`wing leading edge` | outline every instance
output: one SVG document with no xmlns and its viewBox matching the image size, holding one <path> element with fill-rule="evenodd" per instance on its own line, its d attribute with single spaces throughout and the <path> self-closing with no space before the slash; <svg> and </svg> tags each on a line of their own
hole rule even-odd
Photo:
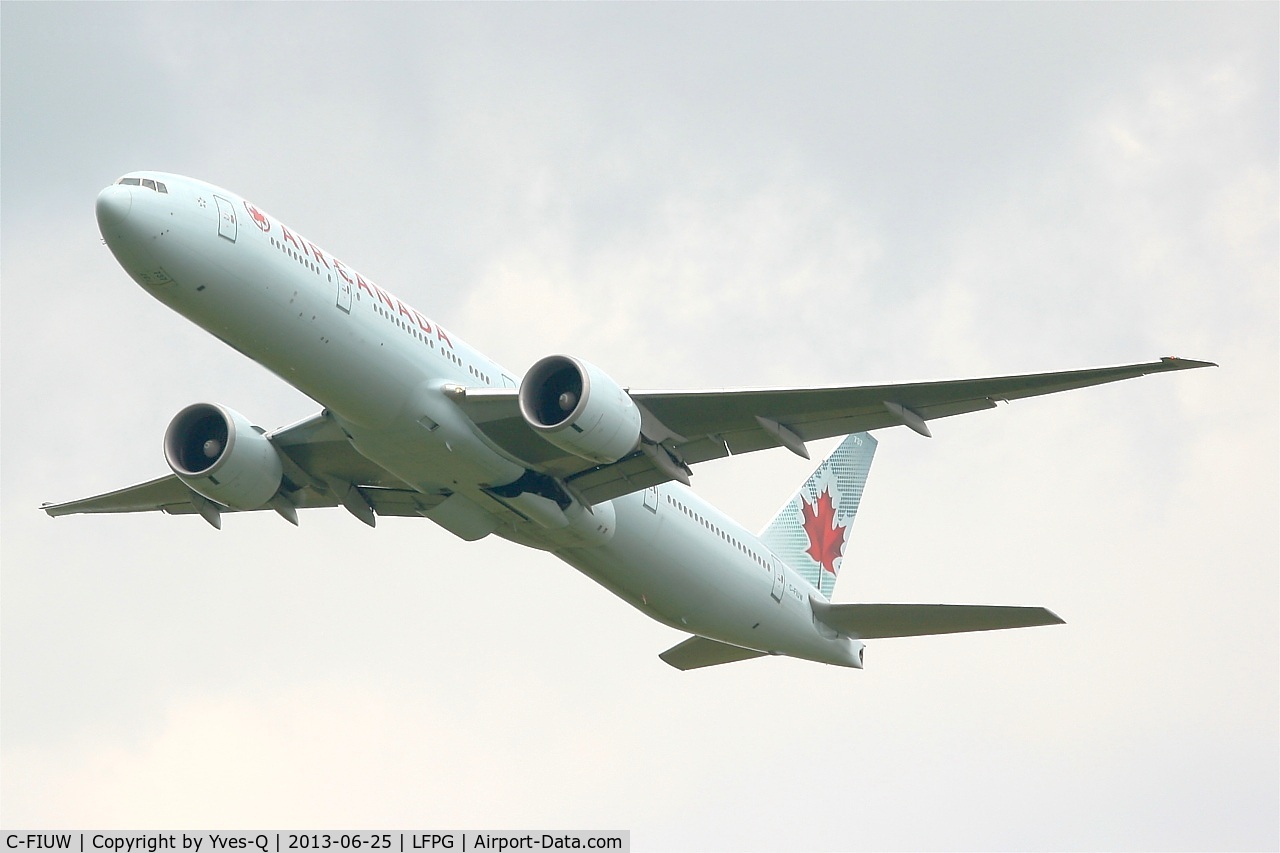
<svg viewBox="0 0 1280 853">
<path fill-rule="evenodd" d="M 1119 381 L 1155 373 L 1217 366 L 1209 362 L 1167 357 L 1154 362 L 1080 370 L 948 381 L 844 387 L 685 391 L 628 391 L 649 425 L 640 449 L 612 464 L 596 465 L 572 456 L 546 442 L 521 418 L 515 389 L 465 389 L 456 400 L 491 441 L 540 472 L 561 478 L 588 503 L 597 503 L 673 479 L 683 479 L 690 465 L 716 458 L 783 446 L 805 456 L 804 442 L 894 426 L 905 426 L 928 437 L 928 421 L 996 407 L 997 403 Z"/>
</svg>

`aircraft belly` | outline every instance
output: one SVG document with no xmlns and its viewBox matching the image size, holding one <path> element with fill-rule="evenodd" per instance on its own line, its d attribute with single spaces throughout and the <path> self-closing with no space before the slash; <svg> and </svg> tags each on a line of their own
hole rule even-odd
<svg viewBox="0 0 1280 853">
<path fill-rule="evenodd" d="M 558 552 L 560 557 L 655 620 L 687 632 L 762 651 L 792 653 L 803 650 L 810 656 L 817 650 L 808 648 L 812 644 L 823 645 L 809 618 L 771 597 L 772 580 L 763 572 L 752 572 L 755 562 L 734 559 L 737 552 L 690 525 L 684 525 L 682 515 L 664 519 L 644 508 L 639 494 L 616 499 L 617 531 L 608 545 L 592 549 L 575 549 Z"/>
<path fill-rule="evenodd" d="M 438 384 L 424 380 L 404 396 L 395 416 L 386 425 L 371 427 L 350 421 L 342 414 L 334 412 L 334 418 L 347 434 L 356 450 L 405 482 L 425 492 L 479 492 L 481 487 L 507 484 L 519 478 L 525 471 L 521 466 L 495 453 L 476 436 L 473 425 L 439 389 Z"/>
<path fill-rule="evenodd" d="M 761 570 L 760 565 L 717 537 L 706 534 L 701 526 L 661 505 L 656 520 L 636 494 L 614 501 L 617 508 L 617 532 L 607 547 L 559 553 L 563 559 L 655 620 L 681 630 L 737 646 L 844 666 L 860 666 L 859 647 L 844 637 L 823 636 L 815 626 L 807 601 L 787 594 L 779 601 L 772 596 L 772 574 Z"/>
</svg>

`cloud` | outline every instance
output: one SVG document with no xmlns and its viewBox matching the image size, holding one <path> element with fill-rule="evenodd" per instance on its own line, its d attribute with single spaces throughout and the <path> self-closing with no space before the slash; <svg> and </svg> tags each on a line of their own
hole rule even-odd
<svg viewBox="0 0 1280 853">
<path fill-rule="evenodd" d="M 841 342 L 861 314 L 859 290 L 868 287 L 868 269 L 878 253 L 876 242 L 830 194 L 805 183 L 782 180 L 745 188 L 711 179 L 705 185 L 678 189 L 648 210 L 647 220 L 632 228 L 589 241 L 581 239 L 570 224 L 581 217 L 552 218 L 524 242 L 504 246 L 480 274 L 464 311 L 465 325 L 494 341 L 526 348 L 521 359 L 531 361 L 541 351 L 568 349 L 589 359 L 609 356 L 613 372 L 631 386 L 695 387 L 700 383 L 731 385 L 835 381 L 848 354 L 830 359 L 832 337 Z M 696 362 L 688 359 L 691 345 L 702 354 Z"/>
<path fill-rule="evenodd" d="M 158 725 L 135 743 L 91 737 L 54 752 L 15 750 L 5 763 L 24 783 L 5 798 L 29 825 L 131 828 L 150 825 L 177 827 L 228 826 L 346 828 L 353 814 L 365 825 L 451 828 L 540 826 L 580 824 L 604 794 L 622 756 L 550 685 L 518 679 L 454 698 L 356 680 L 300 683 L 257 691 L 193 696 L 170 704 Z M 537 737 L 510 722 L 511 711 L 525 707 L 558 712 L 538 721 Z M 495 772 L 488 755 L 500 754 L 510 772 Z"/>
<path fill-rule="evenodd" d="M 4 824 L 630 826 L 644 848 L 1276 847 L 1278 452 L 1276 10 L 1270 6 L 344 7 L 7 6 L 4 12 L 3 447 L 3 815 Z M 1219 360 L 1221 369 L 1149 378 L 937 423 L 934 440 L 885 430 L 836 598 L 1046 604 L 1068 619 L 1061 629 L 873 643 L 862 674 L 772 659 L 682 675 L 655 658 L 679 639 L 554 560 L 501 542 L 460 543 L 427 523 L 387 518 L 371 531 L 340 511 L 305 513 L 297 531 L 274 516 L 230 518 L 220 534 L 193 518 L 45 518 L 35 506 L 162 474 L 159 439 L 171 414 L 197 398 L 225 402 L 271 428 L 317 406 L 138 292 L 99 245 L 90 210 L 95 192 L 125 169 L 155 164 L 188 171 L 242 192 L 515 371 L 553 350 L 586 357 L 632 387 L 876 382 L 1060 368 L 1173 354 Z M 693 478 L 698 492 L 758 528 L 811 468 L 779 452 L 705 464 Z M 196 32 L 223 52 L 190 47 Z"/>
</svg>

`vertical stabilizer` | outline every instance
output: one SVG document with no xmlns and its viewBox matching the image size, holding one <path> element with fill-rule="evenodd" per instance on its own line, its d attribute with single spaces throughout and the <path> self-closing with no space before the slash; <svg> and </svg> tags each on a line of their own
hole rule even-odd
<svg viewBox="0 0 1280 853">
<path fill-rule="evenodd" d="M 877 443 L 869 433 L 857 433 L 848 436 L 821 464 L 760 534 L 760 539 L 776 555 L 809 581 L 829 600 L 840 569 L 852 524 L 858 508 Z"/>
</svg>

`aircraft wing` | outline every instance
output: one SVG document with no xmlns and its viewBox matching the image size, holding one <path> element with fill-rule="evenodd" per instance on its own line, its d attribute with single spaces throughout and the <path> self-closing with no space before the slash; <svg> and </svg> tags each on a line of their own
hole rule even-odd
<svg viewBox="0 0 1280 853">
<path fill-rule="evenodd" d="M 368 524 L 375 515 L 390 516 L 414 516 L 441 503 L 443 496 L 423 494 L 411 489 L 354 450 L 336 425 L 322 412 L 267 436 L 281 454 L 285 480 L 282 492 L 288 503 L 281 514 L 293 509 L 345 506 Z M 51 516 L 85 513 L 123 513 L 157 511 L 178 515 L 198 513 L 209 502 L 196 494 L 174 475 L 170 475 L 93 497 L 57 504 L 44 504 L 41 508 Z M 237 511 L 226 507 L 217 507 L 218 513 Z"/>
<path fill-rule="evenodd" d="M 1149 363 L 1059 372 L 948 381 L 847 387 L 692 391 L 628 391 L 642 413 L 642 448 L 611 464 L 597 465 L 569 454 L 547 442 L 523 421 L 515 389 L 465 389 L 456 400 L 492 442 L 541 471 L 560 478 L 587 503 L 594 504 L 673 479 L 686 480 L 690 465 L 724 456 L 783 446 L 807 457 L 803 442 L 893 426 L 906 426 L 928 437 L 927 421 L 996 407 L 998 402 L 1048 394 L 1162 372 L 1216 366 L 1206 362 L 1168 357 Z"/>
</svg>

